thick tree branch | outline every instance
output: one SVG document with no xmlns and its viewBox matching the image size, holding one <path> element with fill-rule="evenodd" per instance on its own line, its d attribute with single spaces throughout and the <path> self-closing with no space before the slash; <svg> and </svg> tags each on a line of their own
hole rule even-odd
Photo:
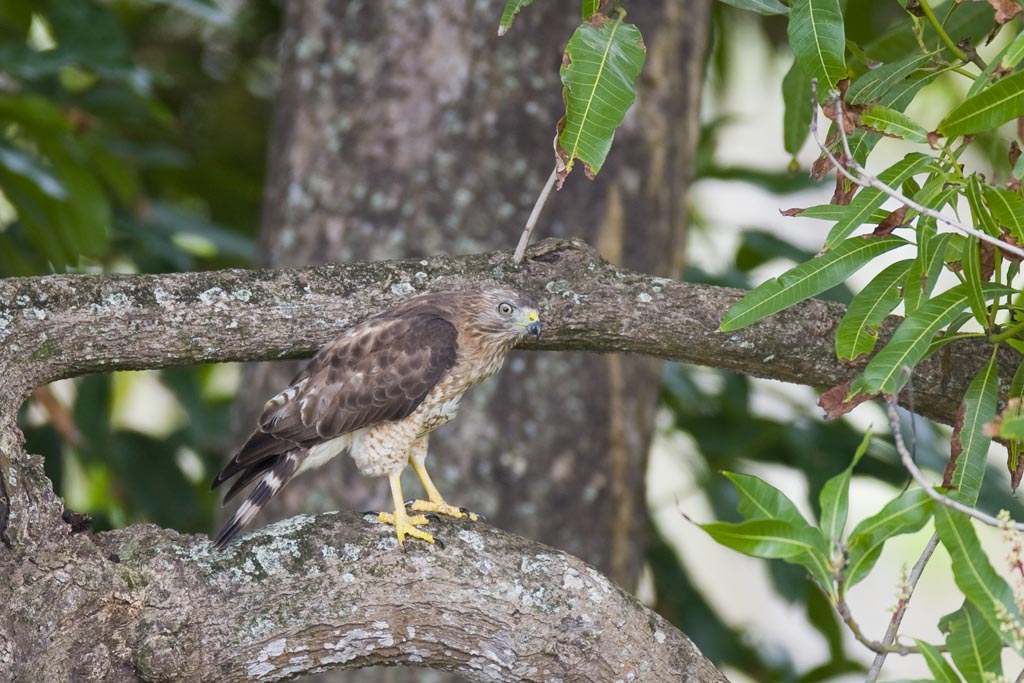
<svg viewBox="0 0 1024 683">
<path fill-rule="evenodd" d="M 531 291 L 538 297 L 545 323 L 545 337 L 525 348 L 635 353 L 738 371 L 746 374 L 821 387 L 834 386 L 853 377 L 857 368 L 836 362 L 832 337 L 844 307 L 812 299 L 738 332 L 717 331 L 723 312 L 744 293 L 738 290 L 684 283 L 621 269 L 601 259 L 593 249 L 578 241 L 546 240 L 532 248 L 522 269 L 514 268 L 507 252 L 416 260 L 353 263 L 277 271 L 227 271 L 157 275 L 74 275 L 0 280 L 0 367 L 21 403 L 34 386 L 57 379 L 86 373 L 211 362 L 284 358 L 309 355 L 339 330 L 402 299 L 422 292 L 478 287 L 487 282 L 505 282 Z M 973 372 L 987 358 L 986 343 L 952 343 L 915 373 L 915 407 L 920 414 L 947 423 L 954 419 L 959 399 Z M 879 333 L 885 339 L 899 319 L 890 317 Z"/>
<path fill-rule="evenodd" d="M 71 680 L 239 680 L 248 675 L 270 679 L 326 667 L 405 662 L 458 670 L 479 681 L 546 680 L 564 673 L 566 680 L 629 680 L 631 670 L 642 680 L 723 680 L 681 635 L 574 558 L 485 527 L 444 524 L 449 546 L 396 552 L 390 533 L 355 521 L 352 515 L 294 520 L 254 536 L 224 556 L 212 555 L 205 537 L 189 538 L 144 525 L 90 537 L 71 533 L 38 458 L 24 453 L 15 415 L 34 387 L 56 379 L 93 372 L 307 355 L 341 329 L 414 293 L 474 287 L 496 281 L 528 289 L 540 300 L 546 336 L 529 348 L 639 353 L 817 386 L 838 385 L 856 372 L 833 358 L 833 334 L 844 308 L 812 300 L 737 333 L 718 332 L 721 315 L 743 292 L 658 279 L 610 265 L 583 243 L 549 240 L 534 246 L 520 269 L 505 252 L 424 260 L 356 263 L 283 271 L 232 271 L 162 275 L 55 276 L 0 280 L 0 368 L 7 390 L 0 393 L 0 535 L 0 571 L 16 594 L 0 617 L 0 672 L 15 666 L 21 680 L 56 680 L 66 663 Z M 963 390 L 989 350 L 981 344 L 952 344 L 915 374 L 915 408 L 927 416 L 951 422 Z M 890 319 L 881 332 L 886 338 L 897 322 Z"/>
<path fill-rule="evenodd" d="M 409 664 L 457 672 L 475 681 L 508 682 L 557 680 L 602 683 L 617 680 L 726 682 L 685 636 L 581 560 L 551 548 L 481 524 L 434 522 L 446 546 L 410 543 L 404 553 L 397 548 L 392 529 L 350 513 L 295 517 L 254 533 L 221 554 L 213 550 L 208 539 L 142 525 L 96 535 L 68 534 L 25 563 L 0 553 L 0 569 L 13 569 L 19 596 L 6 602 L 0 621 L 0 679 L 26 681 L 277 681 L 331 668 L 354 668 L 383 664 Z"/>
</svg>

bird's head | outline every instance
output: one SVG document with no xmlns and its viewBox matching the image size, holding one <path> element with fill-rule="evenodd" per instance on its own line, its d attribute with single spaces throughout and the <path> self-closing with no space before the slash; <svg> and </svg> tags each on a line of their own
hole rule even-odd
<svg viewBox="0 0 1024 683">
<path fill-rule="evenodd" d="M 517 342 L 530 334 L 539 339 L 542 327 L 536 305 L 526 294 L 510 289 L 498 288 L 484 291 L 480 296 L 481 305 L 478 314 L 478 324 L 488 332 L 506 337 L 510 342 Z"/>
</svg>

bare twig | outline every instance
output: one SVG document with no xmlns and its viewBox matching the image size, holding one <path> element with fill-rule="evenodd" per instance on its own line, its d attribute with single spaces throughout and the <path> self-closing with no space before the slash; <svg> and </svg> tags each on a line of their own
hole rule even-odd
<svg viewBox="0 0 1024 683">
<path fill-rule="evenodd" d="M 836 126 L 846 158 L 846 165 L 839 161 L 819 136 L 817 125 L 818 110 L 817 99 L 817 80 L 812 78 L 812 116 L 809 128 L 812 136 L 821 151 L 831 163 L 838 173 L 851 182 L 862 187 L 872 187 L 919 213 L 933 218 L 960 232 L 991 244 L 1004 251 L 1024 258 L 1024 249 L 1006 242 L 942 214 L 935 210 L 920 204 L 885 184 L 869 173 L 855 159 L 849 146 L 849 141 L 843 126 L 843 108 L 841 94 L 835 90 L 829 91 L 834 101 Z"/>
<path fill-rule="evenodd" d="M 888 648 L 893 645 L 910 600 L 925 567 L 938 545 L 939 539 L 938 534 L 933 534 L 918 560 L 912 569 L 906 583 L 905 589 L 899 600 L 881 643 L 886 649 L 878 652 L 868 672 L 865 683 L 874 683 L 880 674 L 881 669 L 890 650 Z"/>
<path fill-rule="evenodd" d="M 541 212 L 558 177 L 558 167 L 556 165 L 541 191 L 537 199 L 525 226 L 519 242 L 513 256 L 513 262 L 518 265 L 522 262 L 533 231 L 539 218 Z"/>
<path fill-rule="evenodd" d="M 887 402 L 887 410 L 895 445 L 903 463 L 913 479 L 925 492 L 931 498 L 938 503 L 960 512 L 987 525 L 997 528 L 1004 529 L 1008 526 L 994 517 L 939 493 L 927 480 L 922 472 L 917 466 L 903 440 L 896 403 L 890 398 Z M 1024 532 L 1024 524 L 1015 523 L 1008 527 Z"/>
</svg>

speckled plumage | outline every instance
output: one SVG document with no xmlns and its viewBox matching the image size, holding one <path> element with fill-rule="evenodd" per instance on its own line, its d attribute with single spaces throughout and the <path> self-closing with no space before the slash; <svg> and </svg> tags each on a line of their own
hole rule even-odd
<svg viewBox="0 0 1024 683">
<path fill-rule="evenodd" d="M 408 463 L 423 467 L 429 432 L 454 418 L 463 392 L 499 370 L 509 349 L 529 332 L 540 334 L 536 310 L 523 294 L 502 288 L 475 292 L 452 292 L 419 296 L 350 328 L 323 347 L 283 391 L 267 401 L 255 430 L 214 481 L 214 488 L 235 477 L 225 497 L 225 503 L 258 478 L 258 482 L 214 542 L 219 547 L 226 545 L 293 476 L 319 466 L 347 449 L 362 473 L 369 476 L 390 476 L 401 472 Z"/>
</svg>

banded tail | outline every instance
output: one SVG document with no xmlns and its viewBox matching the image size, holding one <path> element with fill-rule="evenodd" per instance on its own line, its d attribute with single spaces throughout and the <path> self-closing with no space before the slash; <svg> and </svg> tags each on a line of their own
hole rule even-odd
<svg viewBox="0 0 1024 683">
<path fill-rule="evenodd" d="M 215 548 L 219 550 L 224 548 L 269 502 L 290 480 L 296 473 L 309 452 L 307 448 L 298 448 L 266 459 L 249 468 L 237 472 L 238 478 L 229 489 L 224 500 L 225 505 L 250 483 L 261 476 L 259 481 L 218 534 L 214 541 Z M 213 488 L 219 486 L 225 479 L 223 473 L 214 481 Z"/>
</svg>

